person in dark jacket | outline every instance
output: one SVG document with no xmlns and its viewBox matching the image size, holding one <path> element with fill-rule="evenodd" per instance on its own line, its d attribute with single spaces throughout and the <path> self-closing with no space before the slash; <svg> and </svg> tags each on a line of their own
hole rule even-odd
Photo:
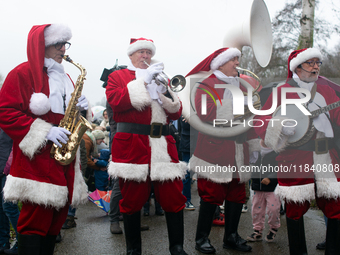
<svg viewBox="0 0 340 255">
<path fill-rule="evenodd" d="M 0 129 L 0 254 L 4 253 L 9 254 L 18 254 L 18 244 L 16 241 L 10 249 L 10 223 L 11 223 L 16 233 L 17 238 L 17 223 L 19 216 L 19 210 L 17 204 L 13 203 L 9 201 L 4 201 L 2 192 L 5 185 L 7 176 L 9 172 L 12 160 L 12 149 L 13 141 L 4 131 Z"/>
<path fill-rule="evenodd" d="M 257 161 L 253 170 L 251 179 L 252 183 L 251 187 L 254 192 L 252 207 L 252 217 L 254 233 L 247 237 L 248 241 L 262 241 L 262 232 L 264 228 L 266 212 L 267 210 L 268 218 L 268 223 L 271 229 L 264 239 L 268 242 L 272 242 L 275 238 L 277 232 L 280 225 L 280 207 L 281 203 L 279 197 L 274 192 L 278 183 L 277 178 L 277 174 L 275 170 L 277 163 L 275 159 L 278 154 L 276 152 L 265 146 L 263 140 L 261 140 L 261 156 Z"/>
</svg>

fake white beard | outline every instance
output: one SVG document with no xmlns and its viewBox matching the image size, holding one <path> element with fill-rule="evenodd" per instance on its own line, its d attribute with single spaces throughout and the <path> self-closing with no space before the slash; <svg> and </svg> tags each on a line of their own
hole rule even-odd
<svg viewBox="0 0 340 255">
<path fill-rule="evenodd" d="M 334 133 L 330 122 L 326 115 L 327 113 L 329 117 L 329 112 L 321 114 L 319 116 L 313 119 L 313 123 L 316 129 L 324 133 L 326 137 L 334 137 Z M 327 106 L 326 100 L 325 99 L 320 93 L 316 92 L 315 96 L 312 102 L 308 104 L 308 109 L 309 111 L 313 111 L 319 109 L 319 105 L 321 107 Z M 298 75 L 295 73 L 293 73 L 293 78 L 294 80 L 299 86 L 300 87 L 308 90 L 311 91 L 314 84 L 314 82 L 312 82 L 308 83 L 300 80 Z M 298 93 L 299 97 L 302 98 L 306 96 L 302 94 L 302 93 Z"/>
<path fill-rule="evenodd" d="M 49 100 L 51 107 L 51 111 L 55 113 L 63 114 L 65 113 L 64 108 L 64 101 L 63 96 L 67 95 L 66 96 L 65 103 L 66 108 L 71 97 L 71 93 L 74 91 L 74 87 L 70 79 L 65 72 L 63 66 L 50 58 L 45 58 L 44 66 L 47 67 L 47 72 L 49 79 L 49 89 L 50 93 L 49 96 Z"/>
</svg>

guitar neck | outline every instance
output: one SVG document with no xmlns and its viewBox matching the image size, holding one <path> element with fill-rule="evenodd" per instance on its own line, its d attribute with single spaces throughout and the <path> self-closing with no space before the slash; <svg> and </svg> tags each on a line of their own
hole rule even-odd
<svg viewBox="0 0 340 255">
<path fill-rule="evenodd" d="M 318 109 L 311 112 L 311 116 L 309 117 L 314 118 L 320 115 L 321 114 L 325 113 L 340 106 L 340 101 L 336 101 L 338 102 L 335 102 L 331 104 L 324 107 L 322 107 Z"/>
</svg>

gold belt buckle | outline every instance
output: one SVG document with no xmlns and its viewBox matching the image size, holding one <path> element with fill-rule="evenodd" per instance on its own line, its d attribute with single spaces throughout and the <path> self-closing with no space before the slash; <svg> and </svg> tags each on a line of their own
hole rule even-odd
<svg viewBox="0 0 340 255">
<path fill-rule="evenodd" d="M 329 142 L 328 144 L 329 138 L 318 138 L 320 139 L 315 139 L 315 153 L 318 154 L 324 154 L 328 152 L 329 148 Z M 321 147 L 323 146 L 319 143 L 323 143 L 324 141 L 324 148 Z"/>
<path fill-rule="evenodd" d="M 162 132 L 163 124 L 161 123 L 153 123 L 151 124 L 150 137 L 153 138 L 160 138 L 162 136 Z M 155 126 L 159 126 L 159 134 L 155 135 L 154 134 L 154 128 Z"/>
</svg>

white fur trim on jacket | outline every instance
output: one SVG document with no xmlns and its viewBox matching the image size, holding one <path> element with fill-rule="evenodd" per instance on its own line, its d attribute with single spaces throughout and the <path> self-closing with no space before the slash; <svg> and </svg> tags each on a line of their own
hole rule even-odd
<svg viewBox="0 0 340 255">
<path fill-rule="evenodd" d="M 51 107 L 49 99 L 44 93 L 33 93 L 30 99 L 30 102 L 29 107 L 32 113 L 38 116 L 43 115 L 50 111 Z"/>
<path fill-rule="evenodd" d="M 233 173 L 235 170 L 235 166 L 220 166 L 216 164 L 211 163 L 201 159 L 193 155 L 189 162 L 189 169 L 197 173 L 198 177 L 206 179 L 216 183 L 228 183 L 232 181 Z M 236 153 L 235 157 L 237 170 L 239 169 L 244 165 L 243 146 L 242 144 L 236 144 L 235 142 L 236 147 L 235 148 Z M 249 180 L 251 176 L 251 172 L 242 171 L 244 172 L 239 171 L 240 183 L 245 182 Z"/>
<path fill-rule="evenodd" d="M 168 143 L 166 137 L 162 136 L 159 138 L 151 138 L 149 135 L 149 145 L 151 149 L 150 177 L 152 181 L 162 181 L 173 180 L 177 178 L 184 178 L 187 168 L 186 164 L 182 162 L 176 163 L 172 163 L 170 156 L 168 153 Z M 142 164 L 120 163 L 112 162 L 109 164 L 109 168 L 108 172 L 111 177 L 117 177 L 121 178 L 125 180 L 131 180 L 139 182 L 146 181 L 147 177 L 149 173 L 149 164 Z M 167 123 L 167 116 L 162 106 L 158 102 L 157 100 L 152 100 L 151 105 L 151 123 L 156 123 L 154 122 L 165 124 Z"/>
<path fill-rule="evenodd" d="M 16 201 L 30 202 L 48 207 L 53 207 L 59 209 L 65 206 L 67 202 L 68 196 L 68 190 L 66 186 L 62 186 L 41 182 L 36 181 L 12 176 L 8 174 L 5 186 L 3 190 L 4 196 L 5 201 L 18 202 Z"/>
<path fill-rule="evenodd" d="M 288 143 L 288 136 L 282 134 L 282 127 L 281 120 L 285 120 L 285 117 L 275 117 L 276 121 L 270 121 L 268 124 L 264 142 L 267 146 L 268 147 L 272 149 L 276 152 L 280 152 L 284 150 L 287 147 Z"/>
<path fill-rule="evenodd" d="M 168 90 L 170 94 L 173 99 L 173 101 L 169 98 L 164 96 L 163 94 L 159 94 L 160 100 L 161 100 L 163 104 L 163 108 L 169 112 L 170 113 L 174 113 L 178 112 L 181 106 L 181 105 L 180 101 L 178 97 L 174 92 L 169 89 Z"/>
<path fill-rule="evenodd" d="M 159 138 L 151 138 L 149 135 L 149 144 L 151 148 L 151 163 L 150 176 L 151 180 L 164 181 L 169 180 L 173 180 L 176 178 L 184 178 L 187 168 L 186 164 L 181 163 L 172 163 L 170 156 L 167 149 L 168 143 L 164 135 Z M 159 123 L 166 124 L 167 120 L 167 116 L 164 110 L 164 102 L 163 107 L 155 100 L 153 100 L 151 106 L 152 111 L 151 122 L 150 124 L 155 123 Z M 175 111 L 176 106 L 173 107 L 174 104 L 170 104 L 170 108 L 167 108 L 168 112 L 172 111 L 173 113 L 178 112 L 179 108 Z M 174 93 L 171 94 L 174 99 L 176 105 L 180 104 L 177 97 Z M 167 99 L 168 101 L 172 101 L 171 99 Z M 175 99 L 177 99 L 177 103 L 176 103 Z"/>
<path fill-rule="evenodd" d="M 151 103 L 151 98 L 144 84 L 144 80 L 141 78 L 132 81 L 127 84 L 128 91 L 130 98 L 132 106 L 139 111 L 142 111 L 145 107 L 150 105 Z"/>
<path fill-rule="evenodd" d="M 315 172 L 314 170 L 317 188 L 317 197 L 323 197 L 329 199 L 340 199 L 340 182 L 338 182 L 334 172 L 335 167 L 332 163 L 331 157 L 329 153 L 321 154 L 317 154 L 313 151 L 313 156 Z M 316 138 L 324 138 L 325 134 L 322 132 L 317 132 Z"/>
<path fill-rule="evenodd" d="M 290 61 L 290 71 L 294 72 L 297 67 L 298 66 L 308 60 L 313 58 L 317 58 L 321 61 L 322 60 L 322 56 L 320 51 L 318 49 L 314 48 L 309 48 L 301 52 L 294 58 Z"/>
<path fill-rule="evenodd" d="M 185 162 L 174 163 L 170 162 L 164 162 L 166 163 L 160 162 L 153 162 L 155 163 L 151 163 L 151 170 L 150 177 L 152 181 L 160 181 L 162 182 L 171 180 L 172 181 L 178 178 L 180 179 L 184 179 L 185 177 L 186 172 L 188 168 Z"/>
<path fill-rule="evenodd" d="M 33 155 L 38 152 L 41 148 L 45 146 L 46 142 L 47 142 L 46 137 L 48 133 L 52 127 L 52 124 L 48 123 L 45 121 L 39 118 L 37 118 L 31 125 L 30 130 L 19 144 L 19 147 L 23 153 L 31 159 L 35 156 Z"/>
<path fill-rule="evenodd" d="M 235 142 L 235 157 L 237 169 L 241 170 L 243 165 L 244 166 L 245 166 L 244 159 L 244 148 L 243 144 L 240 144 Z M 251 172 L 249 171 L 240 171 L 239 174 L 240 179 L 240 183 L 244 183 L 248 181 L 251 177 Z"/>
<path fill-rule="evenodd" d="M 149 168 L 148 164 L 140 164 L 122 163 L 110 162 L 108 169 L 108 174 L 114 178 L 121 178 L 125 180 L 130 180 L 140 182 L 145 182 L 147 178 L 148 174 L 148 170 Z"/>
<path fill-rule="evenodd" d="M 72 201 L 71 203 L 72 207 L 77 207 L 78 205 L 86 203 L 88 201 L 87 196 L 88 196 L 87 192 L 88 188 L 83 178 L 82 173 L 80 167 L 80 149 L 78 148 L 74 170 L 75 171 L 74 182 L 73 190 Z"/>
<path fill-rule="evenodd" d="M 247 141 L 247 142 L 249 146 L 249 154 L 250 154 L 257 151 L 259 152 L 261 151 L 261 147 L 260 143 L 261 139 L 257 138 L 253 138 L 255 139 L 251 139 Z"/>
<path fill-rule="evenodd" d="M 150 177 L 152 181 L 162 181 L 173 180 L 177 178 L 183 179 L 185 176 L 187 168 L 186 164 L 182 162 L 176 163 L 172 163 L 167 148 L 167 142 L 166 137 L 162 136 L 159 138 L 153 138 L 149 137 L 149 142 L 151 149 L 151 164 Z"/>
<path fill-rule="evenodd" d="M 233 173 L 229 170 L 227 166 L 218 166 L 217 164 L 213 164 L 199 158 L 194 155 L 190 158 L 189 164 L 189 168 L 196 173 L 199 178 L 203 178 L 211 181 L 217 183 L 228 183 L 232 181 L 232 175 Z M 231 167 L 230 170 L 232 170 Z"/>
<path fill-rule="evenodd" d="M 60 42 L 66 42 L 71 39 L 72 35 L 71 29 L 66 25 L 62 24 L 51 24 L 51 25 L 45 28 L 44 33 L 45 41 L 45 45 L 46 47 Z"/>
<path fill-rule="evenodd" d="M 314 183 L 310 183 L 310 184 L 291 186 L 285 186 L 277 185 L 275 192 L 280 198 L 282 200 L 284 200 L 288 202 L 301 203 L 315 199 Z"/>
<path fill-rule="evenodd" d="M 216 119 L 228 120 L 229 121 L 234 119 L 233 114 L 233 100 L 228 98 L 226 99 L 222 99 L 222 106 L 221 103 L 218 101 L 216 101 L 217 105 L 216 114 Z"/>
<path fill-rule="evenodd" d="M 333 170 L 330 166 L 332 162 L 329 152 L 322 154 L 317 154 L 313 151 L 313 160 L 314 164 L 313 166 L 315 170 L 314 173 L 316 181 L 317 191 L 316 197 L 323 197 L 329 199 L 340 199 L 340 182 L 338 182 Z M 286 199 L 287 201 L 300 202 L 309 201 L 315 198 L 315 194 L 314 183 L 309 184 L 293 186 L 277 186 L 275 193 L 279 195 L 281 199 Z M 323 132 L 318 132 L 315 138 L 324 138 L 325 136 Z M 327 166 L 328 171 L 323 171 L 323 166 Z"/>
</svg>

